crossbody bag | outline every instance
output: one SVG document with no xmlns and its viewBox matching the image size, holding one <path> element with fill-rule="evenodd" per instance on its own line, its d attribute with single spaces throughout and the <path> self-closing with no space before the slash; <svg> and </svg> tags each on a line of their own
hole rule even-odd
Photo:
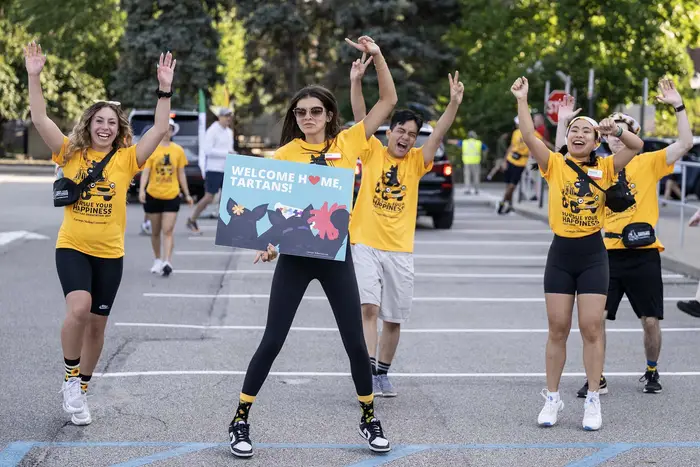
<svg viewBox="0 0 700 467">
<path fill-rule="evenodd" d="M 76 183 L 71 179 L 67 177 L 62 177 L 54 181 L 53 186 L 53 201 L 55 207 L 63 207 L 71 205 L 78 201 L 82 193 L 89 184 L 96 182 L 100 179 L 103 170 L 118 149 L 117 147 L 114 147 L 94 168 L 80 183 Z"/>
</svg>

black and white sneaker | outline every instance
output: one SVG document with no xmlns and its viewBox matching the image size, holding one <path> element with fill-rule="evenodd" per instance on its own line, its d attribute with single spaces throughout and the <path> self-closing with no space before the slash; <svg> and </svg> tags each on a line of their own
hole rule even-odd
<svg viewBox="0 0 700 467">
<path fill-rule="evenodd" d="M 252 443 L 249 436 L 249 424 L 244 421 L 239 421 L 237 422 L 232 422 L 229 426 L 230 449 L 231 453 L 238 457 L 245 458 L 253 456 L 253 450 Z"/>
<path fill-rule="evenodd" d="M 640 378 L 640 382 L 646 382 L 645 386 L 643 390 L 644 393 L 650 393 L 654 394 L 662 392 L 662 388 L 659 382 L 660 377 L 658 371 L 646 371 L 644 375 Z"/>
<path fill-rule="evenodd" d="M 367 440 L 370 450 L 377 452 L 389 452 L 391 449 L 390 443 L 384 434 L 379 420 L 373 418 L 369 423 L 361 422 L 359 426 L 359 432 L 361 436 Z"/>
<path fill-rule="evenodd" d="M 601 377 L 598 394 L 602 395 L 608 393 L 608 388 L 607 381 L 603 375 Z M 586 398 L 589 388 L 588 380 L 585 383 L 578 392 L 577 395 L 578 398 Z"/>
</svg>

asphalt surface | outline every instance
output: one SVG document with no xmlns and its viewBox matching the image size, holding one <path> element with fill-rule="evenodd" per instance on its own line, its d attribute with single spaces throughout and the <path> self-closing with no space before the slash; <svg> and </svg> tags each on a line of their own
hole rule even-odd
<svg viewBox="0 0 700 467">
<path fill-rule="evenodd" d="M 289 337 L 251 411 L 251 434 L 257 450 L 254 458 L 246 461 L 233 458 L 227 447 L 227 426 L 234 412 L 246 367 L 262 335 L 273 265 L 252 265 L 252 254 L 213 246 L 214 220 L 203 220 L 204 236 L 192 239 L 184 227 L 184 206 L 177 226 L 173 276 L 165 278 L 149 274 L 152 258 L 149 240 L 138 232 L 143 213 L 139 205 L 129 205 L 124 276 L 107 331 L 105 347 L 89 392 L 93 423 L 86 427 L 72 426 L 61 408 L 60 386 L 63 368 L 59 335 L 65 307 L 54 264 L 54 243 L 63 212 L 50 204 L 50 177 L 1 175 L 0 202 L 3 221 L 0 233 L 0 372 L 4 376 L 0 408 L 0 466 L 216 465 L 281 466 L 580 466 L 700 466 L 700 419 L 697 407 L 699 321 L 676 310 L 674 299 L 694 296 L 697 281 L 665 271 L 666 315 L 660 364 L 663 394 L 644 395 L 639 380 L 645 365 L 640 327 L 627 301 L 622 304 L 617 321 L 609 325 L 606 370 L 611 393 L 602 397 L 603 427 L 598 433 L 582 431 L 583 401 L 574 395 L 584 381 L 580 335 L 573 330 L 569 339 L 567 364 L 560 391 L 567 406 L 557 426 L 544 430 L 535 423 L 543 402 L 546 321 L 541 278 L 551 234 L 545 223 L 516 216 L 499 217 L 480 201 L 461 201 L 453 230 L 436 231 L 422 218 L 416 236 L 416 279 L 414 308 L 390 372 L 399 395 L 392 399 L 377 398 L 376 409 L 394 449 L 389 455 L 372 455 L 358 434 L 359 409 L 343 348 L 329 307 L 318 284 L 310 285 Z"/>
</svg>

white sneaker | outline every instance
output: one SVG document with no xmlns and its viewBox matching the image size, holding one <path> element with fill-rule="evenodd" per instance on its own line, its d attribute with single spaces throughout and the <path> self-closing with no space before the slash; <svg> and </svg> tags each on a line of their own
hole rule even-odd
<svg viewBox="0 0 700 467">
<path fill-rule="evenodd" d="M 543 389 L 541 394 L 546 400 L 545 404 L 538 417 L 538 424 L 541 426 L 552 426 L 556 424 L 558 417 L 558 413 L 564 409 L 564 402 L 560 399 L 556 402 L 551 395 L 549 397 L 547 389 Z"/>
<path fill-rule="evenodd" d="M 151 235 L 152 233 L 152 228 L 150 220 L 141 223 L 141 234 L 144 235 Z"/>
<path fill-rule="evenodd" d="M 81 397 L 82 395 L 80 387 L 80 378 L 73 377 L 68 379 L 68 381 L 64 381 L 61 391 L 63 394 L 63 410 L 68 413 L 74 414 L 82 411 L 84 407 L 84 399 Z"/>
<path fill-rule="evenodd" d="M 86 394 L 81 392 L 81 397 L 83 405 L 83 408 L 81 412 L 73 413 L 71 418 L 71 422 L 75 425 L 82 426 L 90 424 L 92 420 L 88 404 L 87 403 L 87 398 Z"/>
<path fill-rule="evenodd" d="M 153 265 L 150 270 L 151 273 L 157 274 L 161 274 L 163 269 L 163 264 L 162 260 L 158 259 L 155 259 Z"/>
<path fill-rule="evenodd" d="M 591 431 L 599 430 L 602 424 L 602 416 L 599 396 L 588 396 L 584 405 L 584 415 L 582 423 L 584 430 Z"/>
</svg>

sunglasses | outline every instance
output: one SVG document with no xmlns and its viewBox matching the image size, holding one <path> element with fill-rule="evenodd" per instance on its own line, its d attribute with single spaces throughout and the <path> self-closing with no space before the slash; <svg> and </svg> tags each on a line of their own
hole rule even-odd
<svg viewBox="0 0 700 467">
<path fill-rule="evenodd" d="M 298 118 L 304 118 L 307 114 L 307 110 L 309 111 L 312 117 L 317 118 L 323 114 L 325 110 L 323 107 L 314 107 L 310 109 L 301 108 L 297 108 L 293 109 L 294 115 Z"/>
</svg>

